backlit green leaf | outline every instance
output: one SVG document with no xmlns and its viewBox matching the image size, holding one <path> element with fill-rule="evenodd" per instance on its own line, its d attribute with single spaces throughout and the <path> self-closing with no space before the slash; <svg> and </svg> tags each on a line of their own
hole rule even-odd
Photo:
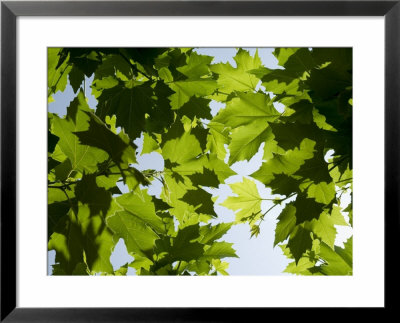
<svg viewBox="0 0 400 323">
<path fill-rule="evenodd" d="M 243 182 L 236 183 L 234 184 L 230 184 L 231 190 L 238 196 L 229 196 L 221 205 L 226 207 L 232 210 L 236 211 L 236 221 L 240 222 L 241 221 L 248 217 L 253 216 L 257 219 L 261 214 L 261 203 L 262 199 L 259 194 L 258 190 L 254 181 L 243 177 Z"/>
<path fill-rule="evenodd" d="M 247 72 L 254 69 L 256 69 L 261 66 L 261 61 L 259 57 L 257 51 L 254 57 L 250 56 L 249 52 L 245 50 L 239 49 L 234 59 L 237 65 L 237 68 L 232 67 L 230 63 L 220 63 L 210 66 L 211 71 L 219 75 L 218 80 L 218 85 L 224 93 L 230 93 L 233 91 L 254 91 L 259 81 L 257 77 Z"/>
<path fill-rule="evenodd" d="M 81 91 L 76 98 L 71 103 L 68 109 L 68 113 L 67 118 L 61 119 L 55 115 L 53 118 L 53 133 L 60 138 L 58 145 L 62 151 L 69 159 L 71 161 L 72 169 L 77 170 L 81 172 L 85 171 L 89 173 L 95 172 L 97 168 L 97 164 L 103 161 L 107 158 L 107 154 L 98 147 L 91 145 L 91 143 L 81 142 L 75 134 L 77 132 L 87 131 L 88 127 L 89 116 L 87 114 L 90 110 Z"/>
<path fill-rule="evenodd" d="M 173 109 L 178 109 L 182 107 L 186 103 L 187 103 L 192 96 L 197 96 L 197 97 L 209 95 L 213 93 L 217 86 L 217 81 L 210 79 L 196 78 L 194 79 L 189 79 L 181 81 L 176 81 L 169 84 L 170 87 L 175 93 L 168 98 L 171 100 L 171 105 Z"/>
</svg>

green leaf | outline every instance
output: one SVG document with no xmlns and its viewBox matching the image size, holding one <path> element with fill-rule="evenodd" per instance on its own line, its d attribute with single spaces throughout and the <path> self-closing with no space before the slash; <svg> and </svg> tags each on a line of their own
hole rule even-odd
<svg viewBox="0 0 400 323">
<path fill-rule="evenodd" d="M 164 266 L 165 264 L 172 263 L 176 261 L 186 261 L 188 262 L 199 258 L 203 255 L 204 251 L 203 245 L 196 241 L 199 237 L 199 224 L 195 224 L 186 227 L 178 231 L 176 238 L 161 239 L 156 241 L 156 251 L 158 255 L 157 261 L 159 266 Z"/>
<path fill-rule="evenodd" d="M 132 140 L 140 136 L 140 133 L 144 130 L 146 123 L 146 114 L 150 113 L 155 103 L 153 99 L 152 100 L 154 90 L 148 82 L 129 88 L 121 84 L 112 88 L 107 90 L 103 90 L 102 94 L 98 98 L 98 106 L 96 113 L 100 118 L 104 119 L 106 115 L 116 115 L 117 120 L 116 125 L 122 127 L 126 133 Z"/>
<path fill-rule="evenodd" d="M 209 104 L 211 100 L 205 99 L 200 97 L 192 96 L 189 100 L 188 102 L 187 102 L 177 110 L 174 110 L 180 118 L 181 117 L 185 115 L 189 118 L 193 120 L 195 117 L 197 118 L 212 119 L 211 110 Z"/>
<path fill-rule="evenodd" d="M 60 138 L 54 135 L 49 131 L 48 132 L 48 152 L 50 153 L 54 152 L 54 150 Z"/>
<path fill-rule="evenodd" d="M 214 204 L 212 198 L 212 194 L 211 194 L 207 192 L 202 189 L 198 189 L 196 190 L 188 190 L 186 194 L 181 198 L 181 200 L 189 204 L 194 206 L 197 213 L 210 215 L 214 217 L 216 217 L 217 216 L 214 210 Z"/>
<path fill-rule="evenodd" d="M 69 215 L 64 217 L 57 225 L 53 234 L 52 234 L 48 243 L 48 250 L 56 250 L 56 255 L 55 262 L 59 264 L 59 268 L 67 275 L 71 275 L 77 265 L 83 261 L 83 247 L 80 228 L 76 222 L 72 219 L 71 215 L 72 211 L 70 211 Z"/>
<path fill-rule="evenodd" d="M 82 178 L 75 187 L 75 195 L 78 201 L 79 201 L 83 204 L 87 204 L 90 210 L 90 215 L 96 215 L 100 214 L 105 217 L 110 207 L 112 198 L 111 193 L 105 190 L 104 188 L 97 186 L 96 179 L 96 175 L 92 174 L 88 175 L 84 174 Z"/>
<path fill-rule="evenodd" d="M 220 63 L 210 66 L 211 71 L 219 75 L 218 80 L 218 85 L 222 91 L 226 93 L 230 93 L 233 91 L 254 91 L 259 81 L 257 77 L 249 73 L 248 71 L 259 68 L 261 65 L 261 61 L 258 54 L 257 50 L 254 57 L 250 56 L 249 52 L 245 50 L 239 49 L 234 59 L 237 65 L 237 68 L 232 67 L 230 63 Z"/>
<path fill-rule="evenodd" d="M 301 90 L 299 88 L 301 84 L 300 75 L 293 75 L 289 72 L 285 70 L 279 69 L 272 70 L 264 67 L 249 71 L 262 80 L 262 86 L 265 86 L 266 91 L 274 93 L 276 95 L 281 95 L 298 96 L 302 94 Z"/>
<path fill-rule="evenodd" d="M 296 263 L 296 261 L 289 263 L 287 267 L 285 268 L 284 272 L 290 273 L 298 275 L 311 275 L 311 272 L 308 270 L 314 267 L 315 263 L 311 261 L 308 257 L 303 257 L 299 259 L 298 263 Z"/>
<path fill-rule="evenodd" d="M 319 219 L 313 219 L 307 227 L 312 231 L 319 237 L 330 247 L 333 249 L 337 232 L 334 226 L 334 223 L 331 217 L 327 212 L 323 212 L 319 217 Z"/>
<path fill-rule="evenodd" d="M 310 235 L 311 233 L 310 231 L 305 229 L 298 225 L 297 230 L 295 230 L 290 236 L 290 238 L 288 243 L 287 246 L 289 249 L 295 260 L 296 264 L 300 261 L 299 260 L 307 250 L 310 250 L 312 246 L 312 240 Z"/>
<path fill-rule="evenodd" d="M 162 154 L 164 158 L 169 160 L 173 163 L 184 164 L 190 161 L 194 161 L 198 155 L 202 153 L 202 150 L 199 142 L 195 136 L 187 132 L 186 132 L 179 138 L 168 140 L 162 147 Z M 191 149 L 187 149 L 188 146 Z"/>
<path fill-rule="evenodd" d="M 72 275 L 76 275 L 85 276 L 89 275 L 90 273 L 86 264 L 84 263 L 79 263 L 77 265 L 72 273 Z"/>
<path fill-rule="evenodd" d="M 186 103 L 187 103 L 192 96 L 197 96 L 197 97 L 209 95 L 213 93 L 217 86 L 217 82 L 211 79 L 197 78 L 180 81 L 176 81 L 168 84 L 169 86 L 175 93 L 168 98 L 171 100 L 171 105 L 173 109 L 178 109 L 182 107 Z"/>
<path fill-rule="evenodd" d="M 232 248 L 233 243 L 221 242 L 214 242 L 204 253 L 203 257 L 209 259 L 221 259 L 227 257 L 233 257 L 240 258 L 236 255 L 236 251 Z"/>
<path fill-rule="evenodd" d="M 207 149 L 209 149 L 211 153 L 216 155 L 220 160 L 224 160 L 227 152 L 225 148 L 225 145 L 229 144 L 230 140 L 229 135 L 229 128 L 227 128 L 222 124 L 215 122 L 209 122 L 207 125 L 209 132 L 207 138 Z"/>
<path fill-rule="evenodd" d="M 62 55 L 70 56 L 68 61 L 81 70 L 87 77 L 91 77 L 91 76 L 95 71 L 101 62 L 101 59 L 98 52 L 94 49 L 88 48 L 66 48 L 62 49 Z"/>
<path fill-rule="evenodd" d="M 253 222 L 260 217 L 261 209 L 261 203 L 262 199 L 259 194 L 255 182 L 247 178 L 243 178 L 243 182 L 228 185 L 237 196 L 229 196 L 221 205 L 226 207 L 236 212 L 236 221 L 238 222 L 245 221 L 245 219 L 251 216 L 255 217 L 255 220 L 251 221 Z"/>
<path fill-rule="evenodd" d="M 132 78 L 133 74 L 131 66 L 123 57 L 123 53 L 119 54 L 113 54 L 105 56 L 102 60 L 102 62 L 96 70 L 95 75 L 95 80 L 102 79 L 106 78 L 110 76 L 116 76 L 120 79 L 124 81 Z"/>
<path fill-rule="evenodd" d="M 118 174 L 114 175 L 98 175 L 96 178 L 96 185 L 107 190 L 110 190 L 115 189 L 117 181 L 121 176 Z M 114 167 L 109 170 L 111 170 L 115 169 L 115 170 L 119 169 L 116 167 Z M 121 194 L 119 193 L 118 193 L 116 194 Z"/>
<path fill-rule="evenodd" d="M 63 190 L 57 188 L 49 187 L 48 188 L 48 193 L 47 195 L 49 204 L 50 203 L 63 201 L 67 201 L 68 199 L 72 199 L 75 197 L 74 193 L 72 189 L 75 186 L 70 184 L 71 190 L 67 189 Z"/>
<path fill-rule="evenodd" d="M 151 137 L 146 131 L 144 134 L 143 145 L 143 147 L 141 153 L 141 155 L 153 152 L 153 151 L 160 152 L 161 152 L 159 145 L 156 140 Z"/>
<path fill-rule="evenodd" d="M 339 206 L 335 205 L 333 205 L 331 214 L 331 218 L 334 224 L 337 225 L 348 226 L 348 224 L 345 220 L 343 214 L 341 213 L 341 209 Z"/>
<path fill-rule="evenodd" d="M 338 64 L 329 64 L 327 67 L 318 69 L 313 69 L 310 74 L 310 76 L 307 80 L 307 85 L 313 89 L 313 95 L 317 96 L 321 99 L 327 99 L 346 89 L 348 87 L 352 85 L 352 76 L 349 72 L 342 69 L 337 69 Z"/>
<path fill-rule="evenodd" d="M 265 122 L 264 120 L 259 119 L 252 122 L 251 124 L 234 129 L 230 137 L 232 139 L 229 145 L 230 156 L 229 157 L 229 164 L 231 165 L 238 161 L 245 160 L 249 160 L 258 152 L 260 145 L 264 142 L 268 142 L 273 140 L 273 135 L 271 130 Z"/>
<path fill-rule="evenodd" d="M 68 108 L 67 118 L 62 119 L 54 115 L 53 120 L 53 133 L 60 138 L 58 145 L 62 151 L 69 159 L 71 161 L 72 169 L 82 172 L 92 173 L 97 170 L 97 164 L 103 161 L 107 158 L 107 154 L 101 150 L 97 149 L 100 147 L 89 147 L 91 144 L 81 143 L 75 133 L 85 131 L 88 129 L 89 116 L 86 114 L 90 112 L 82 92 L 80 92 L 77 97 L 73 100 Z"/>
<path fill-rule="evenodd" d="M 341 187 L 345 186 L 350 183 L 352 183 L 352 180 L 353 174 L 352 170 L 347 167 L 344 171 L 340 171 L 339 168 L 340 167 L 335 167 L 331 169 L 329 173 L 332 178 L 334 181 L 336 186 Z"/>
<path fill-rule="evenodd" d="M 194 125 L 192 124 L 191 128 L 188 128 L 188 126 L 186 123 L 186 127 L 191 134 L 195 136 L 199 143 L 202 150 L 202 151 L 206 150 L 207 143 L 208 129 L 203 127 L 204 126 L 200 123 Z"/>
<path fill-rule="evenodd" d="M 290 110 L 294 110 L 294 113 L 290 114 L 290 115 L 285 117 L 286 121 L 293 122 L 296 124 L 285 124 L 288 126 L 299 126 L 301 131 L 302 130 L 306 132 L 314 130 L 310 124 L 314 121 L 315 115 L 315 109 L 312 103 L 308 100 L 303 99 L 289 106 Z M 301 128 L 302 123 L 310 126 Z M 304 136 L 308 136 L 305 133 Z"/>
<path fill-rule="evenodd" d="M 294 229 L 296 224 L 296 209 L 293 205 L 292 203 L 286 205 L 286 206 L 281 213 L 278 218 L 278 222 L 275 231 L 275 236 L 274 247 L 279 243 L 285 241 L 289 236 Z"/>
<path fill-rule="evenodd" d="M 291 47 L 292 48 L 275 48 L 274 53 L 273 51 L 274 56 L 278 59 L 278 63 L 280 66 L 284 66 L 286 62 L 295 52 L 299 50 L 299 48 L 295 48 Z"/>
<path fill-rule="evenodd" d="M 237 93 L 237 97 L 228 102 L 225 108 L 219 111 L 212 121 L 223 124 L 227 127 L 234 128 L 250 124 L 256 120 L 259 120 L 265 123 L 265 128 L 268 128 L 268 122 L 272 122 L 279 116 L 279 112 L 274 107 L 268 95 L 261 93 Z"/>
<path fill-rule="evenodd" d="M 260 233 L 260 226 L 255 224 L 254 223 L 251 227 L 250 231 L 251 233 L 250 238 L 254 236 L 257 237 Z"/>
<path fill-rule="evenodd" d="M 65 217 L 70 209 L 70 204 L 67 200 L 63 200 L 65 201 L 50 203 L 50 201 L 49 200 L 48 209 L 48 239 L 52 235 L 55 230 L 56 227 L 61 218 Z"/>
<path fill-rule="evenodd" d="M 148 133 L 161 134 L 172 125 L 175 120 L 175 115 L 173 111 L 168 98 L 173 92 L 164 82 L 159 81 L 154 84 L 150 86 L 154 89 L 154 95 L 152 98 L 154 101 L 151 110 L 146 113 L 145 118 L 145 129 Z"/>
<path fill-rule="evenodd" d="M 351 203 L 346 207 L 347 208 L 342 211 L 347 212 L 348 212 L 350 226 L 351 225 L 352 227 L 353 223 L 353 218 L 352 203 Z"/>
<path fill-rule="evenodd" d="M 313 120 L 317 126 L 321 129 L 331 131 L 337 131 L 337 130 L 326 122 L 326 117 L 318 112 L 318 111 L 319 110 L 314 107 L 312 112 L 313 116 Z"/>
<path fill-rule="evenodd" d="M 133 215 L 144 223 L 158 232 L 165 232 L 164 224 L 161 218 L 157 216 L 154 204 L 152 200 L 152 197 L 148 195 L 146 190 L 141 190 L 139 194 L 134 192 L 124 194 L 116 198 L 117 204 L 123 208 L 127 212 Z"/>
<path fill-rule="evenodd" d="M 326 205 L 316 202 L 314 199 L 305 197 L 305 195 L 303 194 L 299 194 L 296 199 L 296 200 L 293 204 L 294 207 L 296 207 L 296 224 L 298 224 L 302 223 L 306 221 L 311 221 L 314 219 L 318 219 L 320 215 L 323 211 L 323 207 Z"/>
<path fill-rule="evenodd" d="M 177 70 L 188 77 L 189 78 L 194 78 L 203 76 L 209 74 L 209 65 L 213 59 L 213 57 L 204 55 L 199 55 L 195 52 L 192 52 L 189 57 L 187 64 L 181 67 L 178 67 Z"/>
<path fill-rule="evenodd" d="M 214 226 L 210 224 L 203 226 L 200 227 L 200 234 L 202 238 L 201 237 L 200 243 L 205 244 L 209 244 L 209 243 L 219 239 L 226 233 L 227 233 L 232 226 L 233 222 L 229 223 L 220 223 Z"/>
<path fill-rule="evenodd" d="M 345 243 L 345 249 L 335 246 L 334 251 L 327 245 L 321 242 L 320 251 L 320 256 L 328 263 L 325 265 L 321 265 L 321 270 L 323 274 L 330 275 L 352 275 L 352 237 Z"/>
<path fill-rule="evenodd" d="M 48 83 L 48 98 L 51 102 L 52 97 L 50 96 L 54 93 L 56 93 L 59 91 L 63 92 L 67 86 L 68 78 L 68 74 L 71 70 L 71 66 L 64 60 L 62 62 L 60 54 L 61 48 L 53 48 L 49 47 L 48 50 L 47 62 L 48 68 L 48 75 L 47 79 Z"/>
<path fill-rule="evenodd" d="M 209 187 L 213 187 L 217 188 L 218 187 L 220 183 L 218 178 L 215 172 L 210 170 L 207 168 L 203 168 L 203 173 L 197 173 L 197 172 L 192 175 L 188 175 L 188 176 L 191 181 L 193 185 L 197 186 L 199 185 Z"/>
<path fill-rule="evenodd" d="M 314 150 L 315 142 L 306 138 L 300 143 L 300 148 L 296 148 L 293 150 L 289 150 L 282 154 L 274 154 L 273 158 L 262 164 L 259 170 L 252 174 L 251 176 L 265 184 L 269 184 L 273 180 L 275 176 L 280 174 L 291 175 L 300 169 L 301 165 L 303 165 L 307 159 L 311 159 L 314 155 Z"/>
<path fill-rule="evenodd" d="M 307 138 L 317 143 L 323 138 L 323 133 L 316 126 L 310 125 L 304 125 L 296 123 L 278 123 L 274 124 L 271 124 L 272 131 L 279 146 L 286 150 L 293 149 L 299 146 L 302 141 Z"/>
<path fill-rule="evenodd" d="M 232 139 L 229 145 L 230 155 L 229 164 L 242 160 L 249 160 L 258 150 L 262 142 L 271 140 L 273 139 L 271 131 L 268 126 L 270 122 L 274 121 L 279 115 L 268 96 L 262 93 L 238 93 L 237 97 L 228 102 L 226 108 L 220 111 L 217 116 L 213 119 L 213 123 L 218 123 L 223 124 L 227 127 L 234 129 L 230 137 Z M 223 155 L 223 147 L 220 146 L 221 155 Z"/>
<path fill-rule="evenodd" d="M 299 190 L 299 187 L 300 181 L 290 176 L 283 174 L 277 174 L 279 175 L 274 175 L 274 179 L 267 185 L 271 188 L 273 193 L 276 194 L 284 195 L 289 196 L 290 194 Z"/>
<path fill-rule="evenodd" d="M 325 161 L 322 152 L 317 150 L 314 154 L 313 158 L 308 158 L 294 174 L 294 175 L 298 175 L 317 183 L 324 182 L 329 183 L 333 180 L 329 174 L 328 168 L 329 164 Z"/>
<path fill-rule="evenodd" d="M 213 267 L 214 265 L 215 270 L 223 275 L 229 275 L 227 271 L 226 270 L 228 269 L 229 265 L 229 263 L 225 262 L 221 262 L 221 260 L 219 259 L 213 259 L 212 262 Z"/>
<path fill-rule="evenodd" d="M 199 236 L 199 224 L 188 226 L 178 231 L 176 238 L 174 237 L 171 252 L 173 260 L 180 260 L 189 261 L 193 259 L 197 259 L 204 252 L 202 245 L 195 241 Z"/>
<path fill-rule="evenodd" d="M 136 254 L 133 262 L 129 264 L 129 267 L 136 269 L 136 271 L 140 273 L 142 269 L 149 271 L 151 266 L 152 264 L 153 266 L 153 261 L 152 261 L 146 257 L 143 257 L 137 254 Z"/>
<path fill-rule="evenodd" d="M 188 204 L 180 200 L 186 193 L 189 188 L 193 189 L 189 180 L 185 177 L 181 176 L 181 178 L 174 177 L 174 173 L 171 174 L 167 173 L 164 176 L 164 183 L 162 190 L 161 196 L 162 200 L 172 207 L 174 209 L 169 211 L 176 216 L 180 222 L 182 222 L 184 215 L 188 213 L 192 216 L 194 212 L 194 207 L 191 205 L 190 209 Z"/>
<path fill-rule="evenodd" d="M 124 264 L 126 265 L 120 267 L 118 270 L 114 271 L 114 275 L 117 276 L 126 276 L 128 271 L 128 264 Z"/>
<path fill-rule="evenodd" d="M 156 58 L 165 53 L 169 49 L 163 48 L 124 48 L 120 50 L 124 56 L 131 60 L 135 62 L 139 70 L 144 72 L 150 75 L 156 75 L 156 70 L 154 69 L 154 65 L 156 61 Z"/>
<path fill-rule="evenodd" d="M 74 93 L 76 93 L 81 87 L 81 86 L 85 79 L 85 75 L 84 74 L 80 69 L 75 66 L 73 66 L 69 74 L 69 81 L 73 89 Z"/>
<path fill-rule="evenodd" d="M 71 162 L 68 158 L 54 168 L 54 171 L 56 176 L 56 180 L 63 181 L 70 177 L 73 177 L 73 169 L 71 163 Z"/>
<path fill-rule="evenodd" d="M 282 56 L 282 61 L 286 60 L 284 64 L 284 69 L 279 69 L 271 70 L 266 68 L 262 69 L 258 69 L 258 71 L 253 71 L 253 73 L 259 75 L 262 79 L 262 84 L 267 90 L 272 92 L 275 94 L 294 95 L 298 96 L 302 95 L 303 81 L 308 74 L 308 73 L 316 64 L 309 49 L 305 48 L 301 48 L 292 53 L 289 57 L 287 56 L 288 52 L 285 53 L 284 58 Z"/>
<path fill-rule="evenodd" d="M 353 259 L 353 242 L 352 244 L 353 237 L 350 237 L 344 244 L 344 248 L 339 247 L 335 247 L 335 250 L 338 255 L 345 261 L 350 268 L 352 268 Z"/>
<path fill-rule="evenodd" d="M 169 69 L 167 67 L 163 67 L 159 69 L 158 73 L 160 78 L 164 80 L 166 82 L 173 82 L 173 76 Z"/>
<path fill-rule="evenodd" d="M 307 48 L 301 48 L 297 50 L 286 60 L 286 61 L 284 65 L 285 70 L 290 74 L 293 75 L 301 76 L 306 71 L 308 71 L 316 65 L 316 63 L 314 59 L 312 54 L 314 54 Z"/>
<path fill-rule="evenodd" d="M 138 253 L 139 255 L 151 258 L 153 248 L 155 241 L 158 237 L 156 233 L 151 229 L 149 227 L 145 221 L 129 212 L 123 211 L 119 211 L 108 217 L 106 221 L 108 226 L 114 233 L 114 241 L 118 241 L 120 238 L 124 239 L 125 244 L 129 253 Z"/>
<path fill-rule="evenodd" d="M 97 273 L 113 273 L 113 268 L 110 262 L 110 258 L 113 247 L 114 248 L 115 244 L 113 240 L 111 231 L 105 226 L 104 217 L 97 215 L 93 215 L 89 206 L 83 205 L 79 205 L 77 216 L 79 220 L 82 237 L 82 243 L 84 248 L 86 261 L 90 271 Z"/>
<path fill-rule="evenodd" d="M 66 274 L 77 274 L 77 266 L 81 266 L 85 260 L 91 272 L 96 272 L 112 273 L 113 269 L 109 259 L 114 245 L 111 234 L 105 225 L 102 217 L 97 215 L 90 215 L 89 207 L 84 205 L 79 204 L 76 211 L 71 210 L 67 216 L 63 217 L 56 226 L 55 231 L 51 236 L 48 246 L 49 250 L 56 250 L 56 262 L 59 263 L 59 268 Z"/>
<path fill-rule="evenodd" d="M 214 172 L 217 176 L 220 182 L 222 183 L 228 178 L 236 174 L 232 169 L 215 155 L 209 155 L 209 159 L 208 161 L 207 168 L 208 168 Z"/>
<path fill-rule="evenodd" d="M 78 138 L 82 145 L 89 145 L 101 149 L 109 154 L 113 161 L 118 164 L 127 164 L 136 162 L 135 149 L 134 143 L 130 143 L 129 138 L 122 132 L 118 135 L 114 134 L 99 118 L 92 113 L 88 112 L 87 114 L 89 118 L 89 129 L 85 131 L 78 131 L 74 132 L 77 138 Z"/>
<path fill-rule="evenodd" d="M 336 194 L 335 185 L 333 181 L 328 184 L 325 182 L 321 182 L 317 184 L 313 183 L 312 183 L 308 189 L 307 193 L 309 198 L 314 198 L 317 202 L 328 205 L 334 198 Z"/>
<path fill-rule="evenodd" d="M 209 275 L 211 268 L 210 263 L 208 260 L 204 259 L 200 259 L 193 261 L 189 262 L 189 265 L 185 268 L 191 272 L 194 272 L 199 275 Z"/>
<path fill-rule="evenodd" d="M 92 94 L 97 100 L 101 96 L 103 92 L 108 93 L 108 91 L 103 91 L 106 90 L 111 89 L 118 86 L 119 82 L 117 78 L 114 76 L 108 76 L 101 79 L 96 79 L 93 81 L 91 86 L 92 90 Z"/>
</svg>

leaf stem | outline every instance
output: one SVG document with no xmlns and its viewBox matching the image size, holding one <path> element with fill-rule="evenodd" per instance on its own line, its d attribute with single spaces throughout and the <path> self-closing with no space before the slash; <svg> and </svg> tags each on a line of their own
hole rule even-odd
<svg viewBox="0 0 400 323">
<path fill-rule="evenodd" d="M 289 195 L 285 198 L 278 200 L 274 200 L 280 203 L 276 203 L 272 206 L 263 214 L 262 215 L 260 218 L 260 222 L 262 222 L 263 221 L 266 214 L 271 211 L 274 207 L 278 205 L 282 202 L 297 194 L 296 192 L 293 193 Z"/>
<path fill-rule="evenodd" d="M 350 181 L 354 178 L 350 178 L 342 180 L 336 182 L 334 183 L 339 183 L 347 181 Z"/>
<path fill-rule="evenodd" d="M 231 94 L 224 92 L 220 91 L 217 89 L 214 93 L 218 94 L 216 95 L 220 94 L 227 95 L 227 96 Z"/>
</svg>

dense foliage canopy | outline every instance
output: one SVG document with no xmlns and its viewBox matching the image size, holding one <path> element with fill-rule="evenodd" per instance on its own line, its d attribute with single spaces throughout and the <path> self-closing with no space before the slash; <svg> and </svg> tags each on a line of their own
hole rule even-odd
<svg viewBox="0 0 400 323">
<path fill-rule="evenodd" d="M 282 68 L 267 69 L 256 52 L 252 57 L 247 50 L 239 49 L 235 57 L 236 66 L 226 63 L 213 63 L 213 57 L 198 54 L 191 48 L 48 48 L 48 99 L 53 101 L 53 94 L 64 91 L 69 82 L 76 94 L 64 117 L 48 112 L 48 250 L 56 250 L 56 263 L 53 267 L 53 275 L 126 275 L 128 266 L 134 268 L 137 275 L 206 275 L 227 274 L 228 263 L 223 258 L 238 257 L 231 243 L 223 241 L 223 237 L 235 224 L 245 222 L 250 226 L 249 236 L 257 237 L 260 232 L 260 224 L 274 207 L 282 208 L 275 231 L 275 242 L 289 259 L 294 259 L 284 271 L 304 275 L 352 275 L 352 238 L 348 239 L 343 248 L 335 245 L 336 225 L 352 226 L 352 203 L 344 209 L 340 206 L 342 193 L 352 191 L 352 50 L 343 48 L 276 48 L 274 54 Z M 214 209 L 215 199 L 207 188 L 216 188 L 235 172 L 229 167 L 238 161 L 250 160 L 261 147 L 264 151 L 262 165 L 254 174 L 230 185 L 233 193 L 221 204 L 236 213 L 235 222 L 214 224 L 208 222 L 217 216 Z M 109 259 L 120 237 L 124 239 L 128 252 L 134 257 L 134 261 L 114 271 Z M 164 170 L 140 170 L 135 167 L 138 154 L 144 154 L 157 151 L 164 159 Z M 97 100 L 97 106 L 89 107 L 84 88 L 85 78 L 94 76 L 90 89 Z M 154 181 L 162 182 L 162 192 L 158 197 L 148 194 L 148 186 Z M 271 196 L 260 196 L 255 179 L 271 189 Z M 226 104 L 214 117 L 211 113 L 210 104 L 212 100 Z M 130 191 L 123 195 L 117 185 L 118 181 L 124 183 Z M 261 209 L 261 202 L 269 200 L 272 206 L 264 213 Z M 140 152 L 133 140 L 143 137 L 143 146 Z M 285 108 L 279 113 L 277 103 Z"/>
</svg>

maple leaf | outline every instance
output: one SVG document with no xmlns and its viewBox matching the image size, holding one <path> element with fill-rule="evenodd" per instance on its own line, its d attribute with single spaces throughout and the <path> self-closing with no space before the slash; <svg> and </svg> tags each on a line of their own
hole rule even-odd
<svg viewBox="0 0 400 323">
<path fill-rule="evenodd" d="M 253 216 L 255 219 L 251 222 L 255 222 L 261 215 L 261 203 L 262 199 L 259 194 L 258 190 L 254 181 L 243 177 L 243 181 L 238 183 L 228 185 L 237 196 L 229 196 L 221 205 L 226 207 L 232 210 L 236 211 L 236 221 L 239 222 L 246 218 Z"/>
<path fill-rule="evenodd" d="M 254 91 L 259 81 L 257 77 L 249 73 L 248 71 L 255 69 L 261 66 L 261 61 L 259 57 L 257 51 L 254 57 L 250 56 L 249 52 L 245 50 L 239 49 L 234 59 L 237 65 L 237 68 L 232 67 L 230 63 L 221 63 L 215 64 L 210 66 L 211 71 L 219 75 L 217 82 L 221 90 L 222 91 L 229 94 L 234 91 Z"/>
</svg>

